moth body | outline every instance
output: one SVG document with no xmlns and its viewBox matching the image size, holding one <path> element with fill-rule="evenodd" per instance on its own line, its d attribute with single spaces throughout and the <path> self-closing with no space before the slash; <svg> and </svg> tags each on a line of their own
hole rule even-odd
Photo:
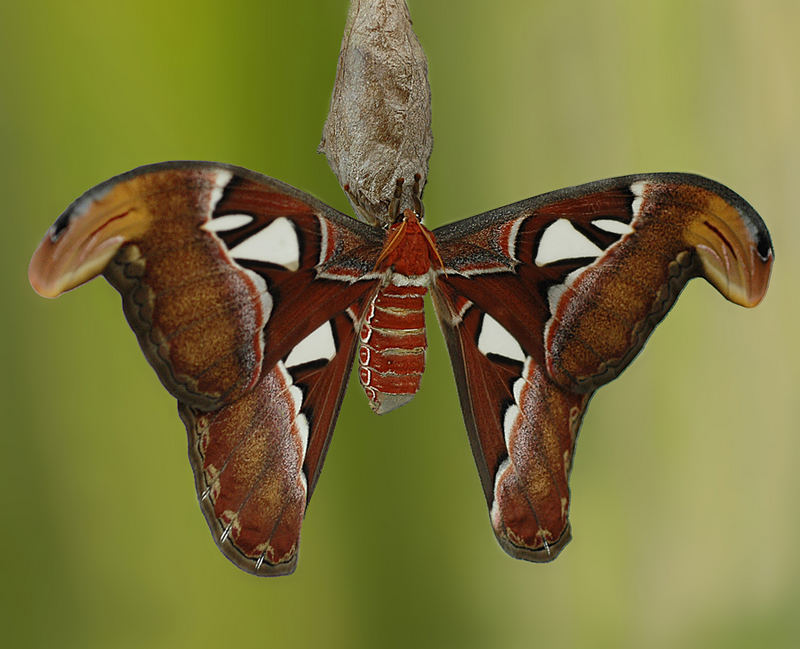
<svg viewBox="0 0 800 649">
<path fill-rule="evenodd" d="M 420 223 L 416 213 L 407 208 L 401 220 L 388 229 L 386 242 L 376 265 L 387 278 L 371 300 L 359 333 L 359 379 L 375 413 L 383 414 L 408 402 L 418 391 L 424 370 L 427 345 L 424 312 L 424 297 L 432 281 L 432 272 L 437 262 L 441 265 L 433 234 Z"/>
</svg>

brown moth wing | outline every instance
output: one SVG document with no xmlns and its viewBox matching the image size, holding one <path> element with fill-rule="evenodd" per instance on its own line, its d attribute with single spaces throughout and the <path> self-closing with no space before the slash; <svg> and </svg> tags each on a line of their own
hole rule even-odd
<svg viewBox="0 0 800 649">
<path fill-rule="evenodd" d="M 688 279 L 702 275 L 728 299 L 743 306 L 755 306 L 765 294 L 774 256 L 768 230 L 754 209 L 733 191 L 711 180 L 688 174 L 644 174 L 603 180 L 546 194 L 437 229 L 435 233 L 446 269 L 443 280 L 497 318 L 562 387 L 588 392 L 616 377 L 641 348 L 655 325 L 665 316 Z"/>
<path fill-rule="evenodd" d="M 716 182 L 686 174 L 652 174 L 615 178 L 553 192 L 434 230 L 444 268 L 433 286 L 434 301 L 450 352 L 465 418 L 496 535 L 510 555 L 533 560 L 552 560 L 569 539 L 567 479 L 580 420 L 593 391 L 619 374 L 642 347 L 655 325 L 663 318 L 690 277 L 705 276 L 726 298 L 748 307 L 757 304 L 766 292 L 773 256 L 769 234 L 759 216 L 743 199 Z"/>
<path fill-rule="evenodd" d="M 355 329 L 350 313 L 341 313 L 330 321 L 337 352 L 330 360 L 318 359 L 288 367 L 291 357 L 278 362 L 271 370 L 263 372 L 256 387 L 240 399 L 212 413 L 202 412 L 181 403 L 180 411 L 189 435 L 189 453 L 200 503 L 215 540 L 225 556 L 242 569 L 255 575 L 281 575 L 293 572 L 296 565 L 301 523 L 325 456 L 345 389 L 355 350 Z"/>
<path fill-rule="evenodd" d="M 102 273 L 122 293 L 124 310 L 145 354 L 167 389 L 182 403 L 211 411 L 240 397 L 255 386 L 263 364 L 268 368 L 311 332 L 369 290 L 368 281 L 358 281 L 371 270 L 381 244 L 380 234 L 288 185 L 244 169 L 215 163 L 179 162 L 145 166 L 101 184 L 76 200 L 51 228 L 34 255 L 28 272 L 33 286 L 39 292 L 51 298 Z M 278 220 L 277 243 L 260 249 L 256 239 Z M 309 309 L 307 287 L 317 278 L 313 309 Z M 287 246 L 289 257 L 273 258 L 279 246 Z"/>
<path fill-rule="evenodd" d="M 378 281 L 372 270 L 381 248 L 383 235 L 287 185 L 244 169 L 215 163 L 177 162 L 142 167 L 104 183 L 78 199 L 54 224 L 34 254 L 29 271 L 32 286 L 43 295 L 55 296 L 102 273 L 122 295 L 124 310 L 145 354 L 167 389 L 177 398 L 189 436 L 189 450 L 202 507 L 220 549 L 241 568 L 256 574 L 284 574 L 294 570 L 300 523 L 319 473 L 339 409 L 355 348 L 355 326 Z"/>
<path fill-rule="evenodd" d="M 568 516 L 569 495 L 568 478 L 577 432 L 590 395 L 569 393 L 553 382 L 539 364 L 511 340 L 486 340 L 494 330 L 494 319 L 442 281 L 433 292 L 436 310 L 450 353 L 465 422 L 487 502 L 494 531 L 503 549 L 514 557 L 535 561 L 551 561 L 570 540 Z"/>
</svg>

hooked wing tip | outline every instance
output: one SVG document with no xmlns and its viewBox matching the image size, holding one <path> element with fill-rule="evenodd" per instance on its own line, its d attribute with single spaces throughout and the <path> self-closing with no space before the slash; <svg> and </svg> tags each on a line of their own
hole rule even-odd
<svg viewBox="0 0 800 649">
<path fill-rule="evenodd" d="M 706 220 L 696 226 L 698 238 L 694 245 L 706 277 L 727 299 L 742 306 L 753 307 L 760 303 L 766 293 L 774 260 L 774 254 L 766 227 L 754 231 L 743 228 L 741 223 L 729 221 L 723 223 Z"/>
<path fill-rule="evenodd" d="M 53 298 L 88 281 L 101 273 L 122 245 L 141 235 L 149 228 L 152 216 L 138 198 L 134 181 L 128 181 L 110 185 L 104 184 L 87 192 L 73 203 L 48 231 L 33 255 L 28 270 L 29 281 L 36 292 L 44 297 Z"/>
<path fill-rule="evenodd" d="M 121 237 L 109 237 L 90 246 L 84 245 L 75 247 L 67 246 L 60 247 L 58 242 L 53 243 L 48 234 L 38 246 L 31 259 L 28 270 L 29 281 L 34 290 L 43 297 L 54 298 L 66 291 L 74 288 L 100 274 L 125 240 Z"/>
<path fill-rule="evenodd" d="M 685 233 L 687 242 L 693 246 L 702 267 L 703 275 L 729 300 L 740 305 L 750 307 L 756 306 L 763 298 L 767 290 L 774 257 L 774 252 L 769 232 L 761 218 L 751 205 L 729 189 L 712 181 L 705 180 L 696 186 L 687 185 L 679 196 L 681 206 L 689 216 Z"/>
</svg>

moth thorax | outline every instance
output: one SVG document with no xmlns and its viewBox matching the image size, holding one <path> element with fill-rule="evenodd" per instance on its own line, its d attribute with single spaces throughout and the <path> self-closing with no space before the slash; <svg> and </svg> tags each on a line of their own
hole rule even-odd
<svg viewBox="0 0 800 649">
<path fill-rule="evenodd" d="M 359 365 L 359 378 L 374 411 L 380 415 L 408 402 L 418 390 L 424 369 L 427 344 L 426 340 L 423 298 L 427 290 L 426 286 L 398 286 L 391 284 L 380 290 L 370 304 L 360 332 Z"/>
</svg>

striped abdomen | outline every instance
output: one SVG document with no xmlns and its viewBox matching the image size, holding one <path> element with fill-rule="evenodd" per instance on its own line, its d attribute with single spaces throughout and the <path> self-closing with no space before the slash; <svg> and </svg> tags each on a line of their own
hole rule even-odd
<svg viewBox="0 0 800 649">
<path fill-rule="evenodd" d="M 359 368 L 359 378 L 374 411 L 379 415 L 408 402 L 418 390 L 425 364 L 426 340 L 423 299 L 428 287 L 411 285 L 401 286 L 390 284 L 380 290 L 371 303 L 360 331 Z"/>
</svg>

